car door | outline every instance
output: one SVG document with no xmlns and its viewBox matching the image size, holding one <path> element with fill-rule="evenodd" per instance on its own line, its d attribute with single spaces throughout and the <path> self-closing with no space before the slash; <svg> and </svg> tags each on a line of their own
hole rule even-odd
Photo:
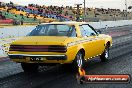
<svg viewBox="0 0 132 88">
<path fill-rule="evenodd" d="M 96 34 L 96 30 L 95 32 L 88 24 L 84 24 L 80 26 L 82 28 L 80 29 L 84 31 L 83 35 L 85 32 L 85 36 L 83 36 L 83 38 L 86 42 L 84 44 L 85 49 L 86 53 L 86 57 L 91 58 L 89 57 L 93 57 L 102 53 L 104 49 L 104 43 L 105 41 L 99 37 L 97 33 Z"/>
</svg>

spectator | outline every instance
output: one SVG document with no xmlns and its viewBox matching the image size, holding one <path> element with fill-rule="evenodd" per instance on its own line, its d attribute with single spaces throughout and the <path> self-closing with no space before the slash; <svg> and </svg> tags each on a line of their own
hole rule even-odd
<svg viewBox="0 0 132 88">
<path fill-rule="evenodd" d="M 20 24 L 23 25 L 23 20 L 21 20 Z"/>
<path fill-rule="evenodd" d="M 19 14 L 21 15 L 21 20 L 24 20 L 24 18 L 23 14 Z"/>
<path fill-rule="evenodd" d="M 0 8 L 2 6 L 2 2 L 0 2 Z"/>
<path fill-rule="evenodd" d="M 13 2 L 10 1 L 10 4 L 13 5 L 14 5 Z"/>
<path fill-rule="evenodd" d="M 2 16 L 2 20 L 6 20 L 6 17 L 4 16 Z"/>
<path fill-rule="evenodd" d="M 68 11 L 66 11 L 65 14 L 65 16 L 68 16 Z"/>
<path fill-rule="evenodd" d="M 108 25 L 105 25 L 105 29 L 107 30 L 108 29 Z"/>
<path fill-rule="evenodd" d="M 29 13 L 26 14 L 27 18 L 29 18 Z"/>
<path fill-rule="evenodd" d="M 36 17 L 38 16 L 34 15 L 34 21 L 38 18 Z"/>
</svg>

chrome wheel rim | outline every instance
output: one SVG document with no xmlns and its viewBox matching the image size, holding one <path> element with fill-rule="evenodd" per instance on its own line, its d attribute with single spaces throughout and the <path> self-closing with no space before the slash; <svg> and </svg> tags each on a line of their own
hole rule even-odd
<svg viewBox="0 0 132 88">
<path fill-rule="evenodd" d="M 105 58 L 108 58 L 109 56 L 108 50 L 106 50 L 105 53 Z"/>
<path fill-rule="evenodd" d="M 79 54 L 77 56 L 77 63 L 78 67 L 81 67 L 82 65 L 82 56 L 83 55 Z"/>
</svg>

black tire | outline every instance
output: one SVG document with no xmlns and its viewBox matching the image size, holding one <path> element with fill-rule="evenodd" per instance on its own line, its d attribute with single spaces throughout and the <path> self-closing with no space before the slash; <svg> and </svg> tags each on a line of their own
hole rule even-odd
<svg viewBox="0 0 132 88">
<path fill-rule="evenodd" d="M 73 71 L 78 71 L 79 66 L 81 68 L 85 67 L 84 66 L 84 57 L 83 53 L 79 52 L 78 52 L 72 64 L 72 67 Z"/>
<path fill-rule="evenodd" d="M 30 73 L 34 73 L 38 72 L 38 67 L 40 67 L 36 64 L 23 63 L 21 63 L 21 66 L 25 73 L 26 72 Z"/>
<path fill-rule="evenodd" d="M 101 61 L 104 62 L 108 61 L 109 59 L 109 45 L 107 44 L 104 51 L 100 56 Z"/>
</svg>

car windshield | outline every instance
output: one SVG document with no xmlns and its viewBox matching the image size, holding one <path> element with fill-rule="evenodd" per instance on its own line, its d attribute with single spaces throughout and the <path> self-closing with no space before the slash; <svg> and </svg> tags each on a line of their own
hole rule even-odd
<svg viewBox="0 0 132 88">
<path fill-rule="evenodd" d="M 30 32 L 28 36 L 65 36 L 72 37 L 76 37 L 76 33 L 74 25 L 59 24 L 46 24 L 44 25 L 40 25 L 36 27 L 32 32 L 31 30 L 31 34 Z"/>
</svg>

